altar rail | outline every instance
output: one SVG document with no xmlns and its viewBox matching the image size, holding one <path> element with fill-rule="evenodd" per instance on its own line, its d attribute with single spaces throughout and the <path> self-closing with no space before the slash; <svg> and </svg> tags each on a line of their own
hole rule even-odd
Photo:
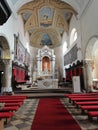
<svg viewBox="0 0 98 130">
<path fill-rule="evenodd" d="M 46 79 L 42 80 L 37 80 L 38 86 L 40 88 L 58 88 L 58 79 Z"/>
</svg>

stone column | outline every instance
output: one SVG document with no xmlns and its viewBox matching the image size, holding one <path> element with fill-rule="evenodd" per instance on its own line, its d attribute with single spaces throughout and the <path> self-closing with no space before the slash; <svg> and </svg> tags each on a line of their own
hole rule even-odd
<svg viewBox="0 0 98 130">
<path fill-rule="evenodd" d="M 3 85 L 4 89 L 3 87 L 4 91 L 9 91 L 10 90 L 11 92 L 12 88 L 11 83 L 12 72 L 12 68 L 11 70 L 12 66 L 12 61 L 5 59 L 3 60 L 5 67 L 4 74 Z"/>
<path fill-rule="evenodd" d="M 55 78 L 54 74 L 55 76 L 55 57 L 52 57 L 51 66 L 51 71 L 53 76 L 53 80 Z"/>
<path fill-rule="evenodd" d="M 86 76 L 87 83 L 88 87 L 87 85 L 88 89 L 87 87 L 88 91 L 92 91 L 93 87 L 92 89 L 93 85 L 92 76 L 92 60 L 88 60 L 84 62 L 86 63 L 84 65 L 86 66 L 84 66 L 86 70 L 86 72 L 87 78 Z"/>
<path fill-rule="evenodd" d="M 42 66 L 41 68 L 42 64 L 42 61 L 41 60 L 37 60 L 37 73 L 39 74 L 37 74 L 39 77 L 42 71 Z"/>
</svg>

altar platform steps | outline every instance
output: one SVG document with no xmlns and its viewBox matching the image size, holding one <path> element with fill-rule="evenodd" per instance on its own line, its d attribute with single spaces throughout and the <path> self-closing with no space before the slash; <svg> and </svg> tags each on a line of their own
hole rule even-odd
<svg viewBox="0 0 98 130">
<path fill-rule="evenodd" d="M 69 88 L 66 89 L 62 88 L 52 89 L 54 88 L 50 89 L 46 89 L 42 88 L 44 89 L 37 88 L 39 89 L 25 90 L 18 90 L 13 92 L 16 94 L 20 94 L 27 95 L 29 99 L 30 98 L 35 98 L 48 97 L 65 97 L 63 96 L 67 93 L 72 93 L 72 89 L 67 89 Z"/>
</svg>

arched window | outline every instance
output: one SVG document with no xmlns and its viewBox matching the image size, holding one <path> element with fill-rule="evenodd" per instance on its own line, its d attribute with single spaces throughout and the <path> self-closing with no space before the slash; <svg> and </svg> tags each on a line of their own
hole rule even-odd
<svg viewBox="0 0 98 130">
<path fill-rule="evenodd" d="M 68 42 L 64 41 L 63 46 L 63 53 L 64 55 L 67 50 L 67 43 Z"/>
<path fill-rule="evenodd" d="M 70 45 L 72 45 L 77 39 L 77 31 L 74 27 L 71 32 L 70 39 Z"/>
</svg>

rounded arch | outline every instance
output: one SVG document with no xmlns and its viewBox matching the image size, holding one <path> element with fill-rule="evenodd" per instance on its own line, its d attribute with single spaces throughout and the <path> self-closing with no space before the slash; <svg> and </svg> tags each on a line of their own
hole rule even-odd
<svg viewBox="0 0 98 130">
<path fill-rule="evenodd" d="M 10 50 L 8 41 L 6 37 L 0 34 L 0 92 L 3 91 L 4 86 L 9 86 L 10 84 L 10 78 L 11 72 L 10 75 L 7 73 L 7 70 L 9 66 L 6 66 L 6 64 L 9 64 L 10 66 L 10 61 L 9 63 L 10 59 Z"/>
<path fill-rule="evenodd" d="M 98 40 L 98 36 L 96 35 L 94 36 L 93 36 L 88 40 L 87 45 L 85 51 L 85 57 L 84 55 L 85 60 L 89 60 L 93 58 L 94 57 L 92 57 L 95 49 L 98 49 L 96 47 L 97 43 L 96 45 L 97 42 L 96 41 Z"/>
<path fill-rule="evenodd" d="M 8 41 L 6 37 L 2 35 L 0 35 L 0 48 L 1 48 L 3 53 L 2 58 L 3 59 L 10 59 L 10 49 Z"/>
<path fill-rule="evenodd" d="M 97 61 L 98 53 L 98 36 L 97 35 L 90 37 L 90 38 L 87 43 L 86 50 L 85 48 L 85 53 L 84 57 L 85 61 L 84 63 L 86 63 L 85 66 L 86 64 L 85 68 L 86 66 L 87 80 L 88 88 L 92 91 L 96 91 L 96 89 L 93 89 L 97 87 L 98 87 L 97 83 L 96 85 L 97 82 L 95 81 L 98 81 L 98 68 L 97 70 L 98 66 L 98 59 Z"/>
</svg>

